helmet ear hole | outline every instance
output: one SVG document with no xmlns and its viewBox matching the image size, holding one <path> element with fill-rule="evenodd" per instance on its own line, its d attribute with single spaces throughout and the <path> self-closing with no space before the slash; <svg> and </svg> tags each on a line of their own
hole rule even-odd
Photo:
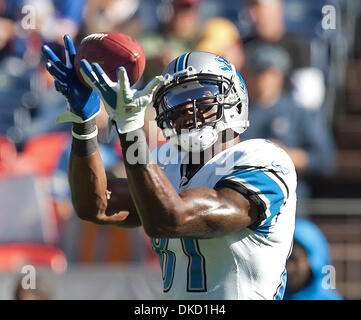
<svg viewBox="0 0 361 320">
<path fill-rule="evenodd" d="M 236 107 L 236 108 L 239 114 L 240 112 L 241 114 L 242 108 L 242 103 L 239 103 Z"/>
</svg>

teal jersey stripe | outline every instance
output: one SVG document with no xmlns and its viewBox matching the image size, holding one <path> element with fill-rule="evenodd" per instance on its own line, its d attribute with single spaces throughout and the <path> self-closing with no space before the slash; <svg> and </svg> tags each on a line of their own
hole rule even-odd
<svg viewBox="0 0 361 320">
<path fill-rule="evenodd" d="M 270 215 L 262 226 L 251 228 L 254 231 L 266 237 L 268 236 L 271 223 L 272 219 L 279 213 L 281 207 L 285 200 L 285 197 L 283 191 L 275 181 L 261 170 L 241 170 L 233 173 L 229 176 L 225 178 L 228 178 L 233 176 L 243 180 L 254 187 L 260 190 L 260 194 L 264 195 L 268 199 L 270 204 L 268 210 L 269 208 Z"/>
</svg>

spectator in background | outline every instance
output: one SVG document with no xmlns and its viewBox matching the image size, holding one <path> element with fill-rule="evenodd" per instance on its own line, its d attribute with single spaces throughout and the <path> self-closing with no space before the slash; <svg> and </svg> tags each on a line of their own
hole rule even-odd
<svg viewBox="0 0 361 320">
<path fill-rule="evenodd" d="M 200 6 L 203 0 L 174 0 L 168 1 L 162 0 L 157 10 L 158 14 L 159 24 L 158 30 L 144 34 L 138 39 L 144 49 L 147 59 L 147 64 L 143 76 L 143 83 L 147 83 L 155 76 L 162 73 L 164 69 L 173 59 L 182 54 L 193 50 L 200 24 Z"/>
<path fill-rule="evenodd" d="M 288 277 L 284 300 L 341 300 L 343 299 L 333 286 L 335 279 L 328 281 L 327 277 L 332 277 L 332 274 L 328 274 L 324 268 L 330 266 L 331 263 L 328 243 L 321 231 L 315 224 L 308 220 L 300 219 L 296 219 L 293 250 L 287 264 L 287 273 Z"/>
<path fill-rule="evenodd" d="M 15 33 L 15 16 L 12 11 L 11 11 L 7 5 L 7 1 L 1 1 L 0 4 L 0 61 L 4 55 L 11 50 L 10 45 L 11 42 L 14 37 Z"/>
<path fill-rule="evenodd" d="M 142 33 L 144 28 L 144 25 L 137 15 L 141 0 L 89 0 L 85 10 L 84 11 L 84 23 L 81 30 L 79 39 L 93 33 L 110 31 L 117 32 L 121 32 L 129 35 L 135 37 Z"/>
<path fill-rule="evenodd" d="M 202 0 L 172 0 L 171 5 L 168 10 L 168 16 L 163 16 L 164 20 L 162 22 L 165 24 L 162 26 L 167 28 L 167 30 L 162 30 L 169 35 L 173 35 L 185 41 L 190 43 L 192 45 L 194 41 L 200 21 L 199 8 Z"/>
<path fill-rule="evenodd" d="M 230 62 L 233 63 L 237 70 L 240 71 L 244 63 L 244 58 L 242 41 L 237 27 L 228 19 L 221 17 L 215 17 L 207 20 L 203 26 L 202 26 L 198 42 L 196 43 L 195 50 L 198 51 L 204 51 L 213 53 L 223 57 Z"/>
<path fill-rule="evenodd" d="M 35 134 L 39 134 L 50 129 L 39 124 L 34 126 L 34 122 L 54 109 L 56 105 L 51 98 L 53 87 L 48 86 L 49 78 L 41 61 L 41 47 L 44 43 L 48 43 L 54 51 L 59 53 L 59 39 L 62 44 L 62 34 L 67 33 L 75 37 L 82 22 L 82 10 L 87 0 L 72 1 L 68 0 L 0 0 L 0 72 L 6 80 L 0 83 L 0 99 L 6 108 L 0 108 L 0 134 L 8 135 L 15 143 L 18 150 L 21 150 L 29 137 Z M 63 49 L 59 55 L 63 55 Z"/>
<path fill-rule="evenodd" d="M 281 40 L 285 33 L 284 14 L 284 7 L 283 0 L 246 0 L 245 12 L 249 19 L 250 27 L 250 31 L 248 37 L 244 40 L 247 42 L 256 39 L 263 41 L 276 42 Z"/>
<path fill-rule="evenodd" d="M 269 43 L 278 45 L 285 49 L 292 58 L 292 68 L 287 76 L 292 92 L 293 98 L 298 104 L 303 106 L 312 110 L 317 110 L 322 107 L 326 93 L 324 73 L 312 63 L 311 50 L 311 41 L 301 32 L 294 34 L 287 31 L 285 20 L 285 4 L 283 0 L 246 0 L 245 5 L 240 8 L 241 25 L 248 25 L 248 27 L 243 27 L 242 29 L 244 47 L 253 46 L 263 43 Z M 304 5 L 300 5 L 301 10 L 305 10 Z M 303 93 L 307 90 L 307 94 Z"/>
<path fill-rule="evenodd" d="M 78 29 L 82 22 L 82 10 L 86 3 L 86 0 L 80 0 L 78 1 L 66 0 L 0 0 L 0 45 L 1 57 L 9 56 L 16 56 L 25 60 L 33 66 L 39 63 L 41 55 L 39 54 L 40 48 L 43 43 L 62 43 L 62 37 L 64 33 L 69 34 L 74 37 L 76 36 Z M 31 56 L 36 54 L 36 58 Z"/>
<path fill-rule="evenodd" d="M 248 84 L 248 88 L 250 100 L 249 113 L 250 122 L 258 125 L 251 125 L 243 135 L 244 139 L 259 138 L 267 138 L 278 144 L 289 154 L 295 165 L 298 176 L 298 182 L 297 195 L 300 200 L 311 197 L 311 191 L 306 181 L 307 176 L 330 175 L 333 171 L 335 157 L 333 139 L 320 113 L 310 111 L 296 104 L 292 98 L 284 89 L 284 78 L 291 65 L 290 57 L 285 50 L 278 46 L 267 44 L 258 44 L 247 48 L 244 75 L 245 80 Z M 302 201 L 298 201 L 298 216 L 307 214 L 302 205 Z"/>
<path fill-rule="evenodd" d="M 146 32 L 137 38 L 144 50 L 147 60 L 146 66 L 142 77 L 136 85 L 140 87 L 150 81 L 155 76 L 161 74 L 167 65 L 174 59 L 182 54 L 193 50 L 198 37 L 198 30 L 201 24 L 200 15 L 200 9 L 203 0 L 161 0 L 156 11 L 159 23 L 155 31 Z M 145 128 L 148 132 L 152 126 L 158 133 L 158 143 L 164 141 L 163 136 L 159 128 L 155 124 L 154 120 L 156 115 L 153 107 L 146 108 L 145 123 Z"/>
</svg>

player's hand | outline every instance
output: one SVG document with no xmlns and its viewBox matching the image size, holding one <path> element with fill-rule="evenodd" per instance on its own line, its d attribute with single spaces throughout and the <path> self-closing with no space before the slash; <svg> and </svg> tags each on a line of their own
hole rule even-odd
<svg viewBox="0 0 361 320">
<path fill-rule="evenodd" d="M 76 53 L 72 38 L 68 35 L 64 35 L 64 44 L 66 60 L 65 66 L 52 50 L 46 44 L 42 48 L 43 54 L 47 60 L 46 68 L 55 80 L 54 82 L 56 90 L 65 96 L 67 103 L 67 110 L 56 118 L 55 122 L 71 122 L 82 123 L 90 120 L 96 116 L 100 111 L 100 100 L 98 94 L 81 83 L 77 76 L 74 66 L 74 58 Z"/>
<path fill-rule="evenodd" d="M 115 122 L 117 131 L 122 134 L 144 127 L 144 115 L 146 107 L 152 102 L 153 95 L 158 86 L 163 80 L 163 76 L 157 76 L 142 90 L 136 90 L 131 88 L 127 73 L 124 67 L 118 68 L 117 73 L 118 82 L 112 82 L 97 62 L 92 64 L 92 67 L 84 58 L 81 62 L 80 72 L 85 80 L 100 96 L 104 104 L 106 110 L 109 116 L 110 123 Z"/>
</svg>

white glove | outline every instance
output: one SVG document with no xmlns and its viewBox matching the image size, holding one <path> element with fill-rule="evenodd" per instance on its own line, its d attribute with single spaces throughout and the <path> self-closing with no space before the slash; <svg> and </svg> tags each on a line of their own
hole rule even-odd
<svg viewBox="0 0 361 320">
<path fill-rule="evenodd" d="M 117 129 L 120 134 L 128 133 L 144 126 L 144 115 L 146 107 L 152 102 L 153 96 L 159 84 L 164 81 L 163 76 L 158 76 L 148 83 L 146 87 L 142 90 L 131 89 L 127 73 L 124 67 L 118 68 L 117 72 L 118 82 L 112 82 L 97 62 L 92 64 L 92 67 L 84 58 L 81 62 L 80 71 L 86 82 L 98 93 L 102 100 L 109 117 L 108 128 L 110 131 L 113 120 L 116 124 Z"/>
</svg>

